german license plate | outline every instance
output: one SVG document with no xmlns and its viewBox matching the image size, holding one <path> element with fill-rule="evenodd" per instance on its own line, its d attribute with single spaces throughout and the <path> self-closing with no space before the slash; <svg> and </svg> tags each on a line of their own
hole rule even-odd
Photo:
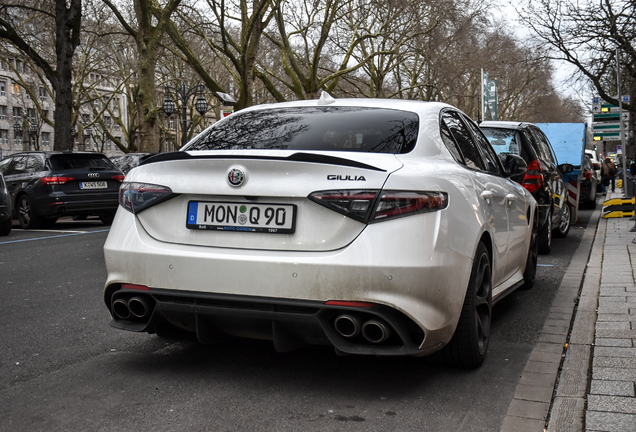
<svg viewBox="0 0 636 432">
<path fill-rule="evenodd" d="M 191 229 L 258 233 L 289 234 L 294 233 L 295 225 L 296 206 L 283 204 L 216 202 L 209 202 L 189 201 L 186 228 Z"/>
<path fill-rule="evenodd" d="M 106 189 L 107 187 L 107 182 L 105 181 L 96 181 L 94 182 L 80 182 L 80 189 Z"/>
</svg>

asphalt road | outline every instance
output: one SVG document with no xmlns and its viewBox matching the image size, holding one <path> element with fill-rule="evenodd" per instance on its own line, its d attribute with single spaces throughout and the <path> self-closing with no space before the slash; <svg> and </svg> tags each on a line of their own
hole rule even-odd
<svg viewBox="0 0 636 432">
<path fill-rule="evenodd" d="M 431 365 L 421 358 L 339 357 L 326 347 L 307 347 L 291 353 L 277 354 L 270 342 L 238 339 L 212 346 L 159 338 L 153 335 L 124 332 L 108 327 L 109 315 L 101 296 L 106 273 L 101 250 L 109 230 L 97 220 L 80 221 L 62 220 L 51 230 L 23 231 L 15 226 L 10 236 L 0 238 L 0 431 L 342 431 L 498 431 L 514 394 L 515 388 L 547 315 L 553 296 L 581 239 L 592 211 L 580 211 L 579 220 L 566 239 L 554 239 L 551 255 L 540 255 L 537 282 L 533 289 L 513 293 L 495 306 L 489 352 L 485 364 L 475 371 Z"/>
</svg>

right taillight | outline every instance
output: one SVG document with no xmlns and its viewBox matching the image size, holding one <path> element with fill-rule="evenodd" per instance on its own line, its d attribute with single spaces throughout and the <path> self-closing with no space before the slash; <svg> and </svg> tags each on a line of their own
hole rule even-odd
<svg viewBox="0 0 636 432">
<path fill-rule="evenodd" d="M 540 160 L 536 159 L 529 164 L 526 172 L 522 182 L 522 186 L 526 188 L 530 193 L 532 193 L 543 187 L 544 182 L 543 171 L 542 166 Z"/>
<path fill-rule="evenodd" d="M 154 205 L 176 196 L 169 187 L 159 185 L 133 182 L 128 182 L 121 185 L 119 192 L 119 204 L 127 210 L 136 214 Z"/>
<path fill-rule="evenodd" d="M 364 223 L 378 222 L 425 212 L 433 212 L 446 208 L 448 204 L 448 195 L 442 192 L 420 191 L 407 191 L 389 190 L 385 191 L 371 190 L 337 190 L 316 192 L 309 195 L 309 199 L 330 209 Z"/>
</svg>

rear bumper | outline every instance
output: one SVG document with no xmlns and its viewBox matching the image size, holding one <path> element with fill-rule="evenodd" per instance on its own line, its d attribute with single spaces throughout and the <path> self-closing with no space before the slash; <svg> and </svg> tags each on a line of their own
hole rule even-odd
<svg viewBox="0 0 636 432">
<path fill-rule="evenodd" d="M 77 215 L 93 215 L 112 214 L 116 212 L 118 205 L 118 193 L 110 193 L 96 199 L 89 200 L 75 196 L 61 195 L 48 196 L 34 202 L 34 210 L 38 216 L 47 217 L 57 217 Z"/>
<path fill-rule="evenodd" d="M 432 352 L 447 343 L 453 335 L 463 302 L 473 260 L 452 250 L 441 233 L 428 236 L 415 235 L 426 217 L 440 217 L 433 214 L 411 217 L 368 226 L 356 240 L 343 249 L 325 252 L 284 252 L 205 247 L 163 243 L 150 237 L 132 214 L 120 208 L 104 247 L 108 276 L 103 298 L 114 318 L 112 325 L 126 330 L 156 332 L 163 323 L 177 324 L 189 332 L 197 332 L 199 340 L 206 341 L 210 328 L 235 335 L 276 340 L 276 334 L 292 333 L 293 337 L 306 343 L 331 344 L 343 352 L 363 354 L 402 355 Z M 330 300 L 368 302 L 374 305 L 361 320 L 375 317 L 391 325 L 393 334 L 402 335 L 400 344 L 391 346 L 359 343 L 340 336 L 334 331 L 332 322 L 339 313 L 361 311 L 327 307 L 326 302 Z M 144 322 L 122 320 L 113 314 L 113 302 L 120 296 L 130 297 L 131 293 L 121 289 L 121 284 L 137 284 L 149 287 L 149 302 L 157 306 Z M 312 313 L 291 314 L 275 312 L 282 305 L 300 306 L 316 310 Z M 393 222 L 400 224 L 391 241 L 387 242 L 387 230 Z M 255 303 L 267 305 L 267 312 L 247 305 Z M 442 222 L 438 229 L 443 233 L 449 231 Z M 232 300 L 220 306 L 214 302 Z M 165 295 L 181 300 L 165 300 Z"/>
</svg>

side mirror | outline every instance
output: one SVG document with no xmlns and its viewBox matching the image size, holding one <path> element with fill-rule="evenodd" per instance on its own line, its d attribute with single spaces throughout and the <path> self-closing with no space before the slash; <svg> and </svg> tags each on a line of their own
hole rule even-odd
<svg viewBox="0 0 636 432">
<path fill-rule="evenodd" d="M 503 164 L 504 170 L 507 177 L 515 177 L 519 176 L 524 175 L 528 167 L 527 162 L 520 156 L 512 153 L 508 153 L 505 157 Z"/>
<path fill-rule="evenodd" d="M 562 164 L 557 167 L 562 174 L 566 174 L 571 172 L 574 170 L 574 166 L 572 164 L 566 163 L 564 164 Z"/>
</svg>

